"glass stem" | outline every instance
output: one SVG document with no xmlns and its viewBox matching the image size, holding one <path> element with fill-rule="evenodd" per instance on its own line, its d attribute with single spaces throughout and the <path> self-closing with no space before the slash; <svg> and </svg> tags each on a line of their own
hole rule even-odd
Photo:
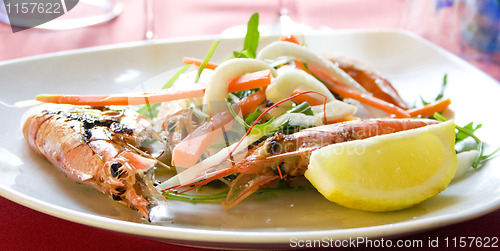
<svg viewBox="0 0 500 251">
<path fill-rule="evenodd" d="M 151 40 L 153 39 L 155 35 L 154 30 L 154 0 L 146 0 L 144 1 L 145 7 L 145 26 L 144 39 L 147 40 Z"/>
</svg>

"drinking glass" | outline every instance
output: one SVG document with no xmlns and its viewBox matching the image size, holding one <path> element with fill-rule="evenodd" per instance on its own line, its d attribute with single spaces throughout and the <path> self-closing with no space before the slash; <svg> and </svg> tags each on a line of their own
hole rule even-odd
<svg viewBox="0 0 500 251">
<path fill-rule="evenodd" d="M 16 11 L 26 15 L 19 16 L 12 24 L 17 27 L 23 27 L 18 30 L 34 27 L 42 29 L 59 30 L 71 29 L 98 24 L 106 22 L 118 16 L 123 11 L 123 4 L 118 0 L 66 0 L 50 2 L 52 8 L 48 8 L 48 2 L 38 1 L 18 1 L 0 0 L 0 21 L 7 24 L 11 24 L 9 16 L 7 14 L 7 8 L 12 13 Z M 43 23 L 38 20 L 46 18 L 46 15 L 53 15 L 55 10 L 64 13 L 53 20 Z M 56 5 L 62 7 L 56 9 Z M 33 25 L 40 23 L 39 25 Z"/>
<path fill-rule="evenodd" d="M 296 22 L 293 18 L 294 13 L 297 9 L 297 5 L 296 0 L 276 0 L 276 14 L 274 23 L 260 24 L 259 27 L 259 31 L 263 36 L 280 34 L 281 35 L 289 35 L 299 33 L 306 33 L 314 30 L 308 25 Z M 227 29 L 222 32 L 222 36 L 227 37 L 241 37 L 245 36 L 247 25 L 237 25 Z"/>
<path fill-rule="evenodd" d="M 154 16 L 154 0 L 144 0 L 145 18 L 145 22 L 144 39 L 147 40 L 151 40 L 155 37 Z"/>
</svg>

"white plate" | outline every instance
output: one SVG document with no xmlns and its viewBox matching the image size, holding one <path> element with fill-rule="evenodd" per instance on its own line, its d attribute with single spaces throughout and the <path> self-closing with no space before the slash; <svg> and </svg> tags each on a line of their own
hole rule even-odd
<svg viewBox="0 0 500 251">
<path fill-rule="evenodd" d="M 102 228 L 184 245 L 220 247 L 289 247 L 290 241 L 330 238 L 337 240 L 353 237 L 395 237 L 471 219 L 500 208 L 500 159 L 494 159 L 480 169 L 468 173 L 462 178 L 454 182 L 441 194 L 407 210 L 388 213 L 371 213 L 347 209 L 327 201 L 315 191 L 302 191 L 275 197 L 257 197 L 247 200 L 232 210 L 225 212 L 216 204 L 193 204 L 171 200 L 170 208 L 175 218 L 174 224 L 163 226 L 151 225 L 144 221 L 139 214 L 86 187 L 70 181 L 42 157 L 37 155 L 25 144 L 21 131 L 20 120 L 24 110 L 0 104 L 2 119 L 0 126 L 0 153 L 3 159 L 9 155 L 5 150 L 16 156 L 10 164 L 0 163 L 0 195 L 33 209 L 68 220 Z M 471 121 L 484 123 L 479 136 L 492 145 L 500 145 L 495 113 L 490 109 L 500 107 L 500 89 L 497 82 L 465 62 L 445 51 L 411 34 L 394 31 L 351 32 L 344 31 L 325 35 L 306 37 L 308 46 L 316 52 L 330 52 L 356 59 L 372 66 L 392 81 L 403 97 L 411 103 L 421 95 L 430 100 L 440 89 L 444 73 L 448 74 L 447 96 L 452 98 L 457 123 L 462 124 Z M 1 88 L 0 101 L 5 104 L 12 104 L 17 101 L 29 99 L 40 93 L 112 93 L 129 91 L 151 77 L 181 65 L 182 56 L 203 58 L 213 40 L 157 42 L 144 44 L 130 44 L 80 50 L 0 63 Z M 213 61 L 218 62 L 228 57 L 232 51 L 241 49 L 242 40 L 222 40 Z M 261 43 L 268 43 L 276 38 L 267 38 Z"/>
</svg>

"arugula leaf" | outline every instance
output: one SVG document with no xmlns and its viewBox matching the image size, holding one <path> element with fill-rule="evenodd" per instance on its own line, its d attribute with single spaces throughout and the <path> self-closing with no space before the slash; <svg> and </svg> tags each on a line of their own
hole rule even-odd
<svg viewBox="0 0 500 251">
<path fill-rule="evenodd" d="M 233 108 L 230 102 L 226 99 L 226 102 L 228 109 L 232 115 L 236 120 L 238 122 L 244 126 L 245 126 L 246 129 L 250 128 L 250 125 L 247 124 L 243 118 L 242 118 L 237 114 L 236 113 Z"/>
<path fill-rule="evenodd" d="M 259 15 L 258 13 L 254 13 L 249 20 L 247 26 L 247 30 L 244 42 L 244 46 L 242 51 L 238 52 L 239 51 L 233 51 L 233 54 L 235 58 L 256 58 L 257 53 L 257 49 L 259 42 L 260 34 L 258 30 L 259 22 Z"/>
<path fill-rule="evenodd" d="M 272 118 L 272 119 L 262 124 L 256 124 L 252 129 L 252 130 L 249 135 L 253 133 L 252 132 L 256 131 L 260 133 L 264 136 L 268 135 L 269 133 L 273 131 L 268 128 L 269 125 L 272 125 L 274 118 Z M 255 117 L 251 123 L 248 123 L 239 116 L 236 113 L 232 107 L 232 105 L 226 100 L 227 105 L 230 112 L 236 120 L 248 130 L 259 116 L 260 116 L 260 114 Z M 251 114 L 254 114 L 258 111 L 255 112 Z"/>
<path fill-rule="evenodd" d="M 500 148 L 498 148 L 491 153 L 487 155 L 480 155 L 478 159 L 477 160 L 478 164 L 476 165 L 479 165 L 490 159 L 492 159 L 494 156 L 495 155 L 500 151 Z"/>
<path fill-rule="evenodd" d="M 262 135 L 262 137 L 267 137 L 270 135 L 274 134 L 274 133 L 276 130 L 273 123 L 274 122 L 274 118 L 272 118 L 266 122 L 262 124 L 257 124 L 253 127 L 251 132 L 250 132 L 249 136 L 254 135 L 252 134 Z"/>
<path fill-rule="evenodd" d="M 478 168 L 488 160 L 494 157 L 494 155 L 500 151 L 500 147 L 492 152 L 493 153 L 487 154 L 484 153 L 485 143 L 476 136 L 474 132 L 480 128 L 481 128 L 482 124 L 480 124 L 474 128 L 472 122 L 463 127 L 456 125 L 457 132 L 456 135 L 456 143 L 464 140 L 469 137 L 473 138 L 477 145 L 477 150 L 479 154 L 475 161 L 473 162 L 472 167 L 474 168 Z M 441 121 L 447 121 L 448 119 L 439 113 L 435 113 L 434 118 Z"/>
<path fill-rule="evenodd" d="M 448 82 L 447 79 L 447 74 L 445 74 L 443 78 L 443 80 L 440 92 L 438 94 L 434 100 L 430 102 L 425 101 L 421 95 L 420 98 L 420 99 L 423 105 L 428 105 L 434 102 L 436 102 L 440 100 L 444 97 L 444 92 L 446 88 Z"/>
<path fill-rule="evenodd" d="M 462 131 L 459 130 L 456 135 L 456 143 L 460 142 L 469 137 L 471 136 L 467 134 Z M 473 122 L 471 122 L 462 128 L 468 130 L 472 133 L 473 133 L 477 130 L 482 127 L 482 124 L 478 124 L 474 129 Z"/>
<path fill-rule="evenodd" d="M 214 40 L 209 50 L 202 63 L 198 69 L 196 81 L 195 82 L 197 83 L 200 77 L 202 72 L 213 55 L 219 43 L 219 40 Z"/>
<path fill-rule="evenodd" d="M 256 109 L 256 111 L 246 116 L 248 117 L 245 119 L 245 123 L 249 125 L 253 124 L 258 117 L 263 113 L 260 109 Z"/>
<path fill-rule="evenodd" d="M 232 94 L 237 97 L 237 98 L 241 100 L 242 99 L 249 96 L 254 93 L 258 91 L 261 88 L 253 88 L 255 89 L 251 89 L 237 92 L 233 92 Z"/>
<path fill-rule="evenodd" d="M 311 107 L 308 103 L 309 102 L 304 102 L 300 104 L 299 104 L 287 111 L 287 113 L 301 113 L 306 115 L 313 116 L 314 114 Z"/>
<path fill-rule="evenodd" d="M 443 81 L 441 89 L 434 101 L 438 101 L 442 99 L 444 96 L 444 92 L 446 88 L 448 82 L 447 81 L 447 74 L 445 74 L 443 78 Z"/>
</svg>

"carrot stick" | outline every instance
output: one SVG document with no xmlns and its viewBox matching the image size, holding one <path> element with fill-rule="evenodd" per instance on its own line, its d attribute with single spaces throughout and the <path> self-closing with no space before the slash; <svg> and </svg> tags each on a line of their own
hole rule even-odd
<svg viewBox="0 0 500 251">
<path fill-rule="evenodd" d="M 434 115 L 435 112 L 441 112 L 445 110 L 451 103 L 451 99 L 447 99 L 431 104 L 418 108 L 408 110 L 408 112 L 411 116 L 412 117 L 425 117 Z"/>
<path fill-rule="evenodd" d="M 259 71 L 242 75 L 228 82 L 228 93 L 258 88 L 265 87 L 269 85 L 271 81 L 271 72 L 268 68 L 267 70 Z"/>
<path fill-rule="evenodd" d="M 183 59 L 183 63 L 186 64 L 198 66 L 198 67 L 202 65 L 203 61 L 203 60 L 195 58 L 188 57 L 184 57 Z M 218 65 L 218 64 L 210 62 L 208 62 L 205 67 L 206 69 L 210 69 L 214 70 Z"/>
<path fill-rule="evenodd" d="M 213 116 L 210 121 L 206 122 L 191 133 L 182 141 L 173 148 L 172 155 L 172 165 L 188 168 L 194 165 L 212 142 L 220 136 L 224 131 L 229 129 L 234 124 L 234 118 L 230 111 L 226 110 Z M 234 110 L 238 105 L 243 115 L 250 113 L 256 110 L 257 106 L 265 100 L 265 93 L 262 89 L 255 93 L 239 101 L 237 105 L 232 105 Z"/>
<path fill-rule="evenodd" d="M 348 87 L 339 85 L 325 84 L 328 89 L 336 93 L 345 98 L 351 98 L 360 102 L 371 106 L 386 112 L 390 114 L 393 114 L 397 117 L 406 118 L 410 118 L 411 116 L 407 111 L 390 103 L 374 97 L 368 94 L 364 94 L 354 90 Z"/>
<path fill-rule="evenodd" d="M 295 43 L 295 44 L 300 45 L 300 41 L 293 35 L 288 35 L 290 36 L 282 36 L 279 40 L 279 41 L 283 41 Z"/>
<path fill-rule="evenodd" d="M 172 151 L 172 165 L 180 167 L 188 168 L 194 165 L 200 158 L 203 153 L 207 150 L 208 146 L 233 125 L 233 116 L 228 110 L 215 115 L 208 121 L 203 124 L 188 135 L 178 144 L 174 148 Z"/>
<path fill-rule="evenodd" d="M 191 89 L 182 90 L 174 89 L 164 89 L 156 92 L 148 93 L 135 93 L 115 95 L 37 95 L 34 100 L 50 103 L 81 105 L 100 106 L 119 105 L 135 105 L 159 103 L 164 102 L 182 99 L 200 97 L 204 95 L 206 87 L 205 84 L 199 83 Z M 252 89 L 261 87 L 265 87 L 269 85 L 271 81 L 271 74 L 270 70 L 265 70 L 247 74 L 238 77 L 232 80 L 228 84 L 228 92 L 234 92 Z"/>
<path fill-rule="evenodd" d="M 158 103 L 169 101 L 203 96 L 205 91 L 206 86 L 202 84 L 193 86 L 196 88 L 184 90 L 168 89 L 161 90 L 155 93 L 124 94 L 120 95 L 103 95 L 93 96 L 71 95 L 40 95 L 36 96 L 35 100 L 43 102 L 63 104 L 82 105 L 98 106 L 121 105 L 134 105 Z"/>
<path fill-rule="evenodd" d="M 299 95 L 291 100 L 298 104 L 305 102 L 306 102 L 311 106 L 322 105 L 324 104 L 324 100 L 321 100 L 314 97 L 308 94 L 303 94 L 305 95 Z M 292 92 L 291 96 L 307 91 L 308 90 L 303 90 L 299 88 L 297 88 Z"/>
<path fill-rule="evenodd" d="M 265 92 L 264 90 L 260 90 L 255 93 L 246 97 L 238 102 L 238 105 L 243 115 L 254 112 L 257 108 L 258 105 L 265 101 L 266 97 Z"/>
</svg>

